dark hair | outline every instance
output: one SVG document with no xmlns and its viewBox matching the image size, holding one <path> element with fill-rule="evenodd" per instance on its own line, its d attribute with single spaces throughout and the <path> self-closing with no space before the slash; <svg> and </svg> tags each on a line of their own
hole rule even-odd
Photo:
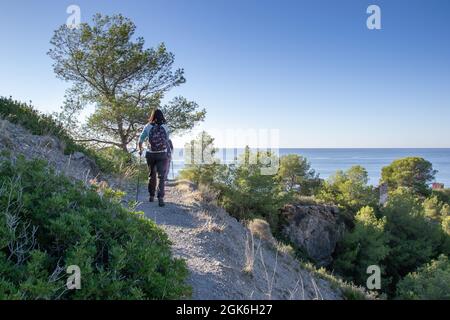
<svg viewBox="0 0 450 320">
<path fill-rule="evenodd" d="M 159 125 L 167 123 L 166 122 L 166 120 L 161 110 L 157 109 L 155 110 L 153 110 L 149 119 L 149 122 L 153 124 L 159 124 Z"/>
</svg>

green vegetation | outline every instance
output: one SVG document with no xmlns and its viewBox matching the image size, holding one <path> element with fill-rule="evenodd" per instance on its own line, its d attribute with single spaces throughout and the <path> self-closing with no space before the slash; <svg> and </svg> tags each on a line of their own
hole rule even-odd
<svg viewBox="0 0 450 320">
<path fill-rule="evenodd" d="M 355 227 L 351 232 L 347 232 L 337 248 L 333 267 L 337 273 L 343 276 L 348 280 L 353 281 L 361 285 L 365 284 L 367 277 L 367 267 L 371 265 L 377 265 L 381 266 L 382 262 L 389 253 L 388 240 L 388 236 L 385 232 L 386 222 L 386 217 L 378 219 L 372 207 L 362 207 L 355 217 Z"/>
<path fill-rule="evenodd" d="M 279 232 L 284 222 L 280 219 L 279 209 L 289 202 L 308 204 L 315 204 L 319 202 L 337 205 L 341 210 L 341 215 L 347 223 L 347 230 L 337 246 L 330 271 L 357 285 L 365 286 L 367 278 L 367 267 L 371 265 L 379 265 L 382 272 L 382 290 L 378 293 L 391 298 L 411 298 L 416 297 L 405 293 L 418 276 L 414 272 L 422 274 L 424 279 L 429 279 L 436 268 L 429 267 L 425 273 L 424 266 L 440 255 L 447 257 L 450 253 L 450 238 L 449 197 L 446 191 L 431 192 L 429 184 L 435 173 L 430 163 L 420 158 L 407 158 L 397 160 L 383 169 L 382 181 L 389 184 L 389 200 L 383 207 L 378 204 L 378 191 L 368 184 L 367 170 L 360 166 L 355 166 L 345 171 L 338 171 L 326 181 L 320 181 L 304 157 L 292 155 L 281 158 L 278 170 L 275 175 L 263 175 L 261 170 L 264 166 L 264 158 L 272 156 L 263 152 L 251 152 L 248 147 L 236 165 L 225 167 L 215 161 L 213 165 L 202 167 L 200 162 L 183 170 L 180 176 L 200 184 L 205 184 L 217 192 L 220 205 L 233 215 L 242 220 L 250 220 L 254 218 L 262 218 L 269 222 L 275 236 L 280 240 L 285 240 Z M 440 287 L 433 288 L 435 282 L 431 281 L 427 296 L 431 297 L 446 298 L 450 287 L 447 282 L 447 292 Z M 198 140 L 191 143 L 201 145 L 205 149 L 213 150 L 213 139 L 203 132 L 203 143 Z M 364 298 L 360 291 L 345 286 L 349 298 Z M 342 289 L 343 282 L 323 271 L 329 278 Z M 299 259 L 306 259 L 298 249 L 295 253 Z"/>
<path fill-rule="evenodd" d="M 277 229 L 279 221 L 278 210 L 286 201 L 288 196 L 279 182 L 277 176 L 264 174 L 261 172 L 267 166 L 262 163 L 267 160 L 273 160 L 273 155 L 266 152 L 251 152 L 248 147 L 236 164 L 229 166 L 221 165 L 214 155 L 213 139 L 205 133 L 201 133 L 198 138 L 194 140 L 189 144 L 192 148 L 191 164 L 187 165 L 180 173 L 180 178 L 184 179 L 188 179 L 200 185 L 205 184 L 215 190 L 218 194 L 218 202 L 222 206 L 232 215 L 239 219 L 248 220 L 259 217 L 267 220 L 270 224 L 273 230 Z"/>
<path fill-rule="evenodd" d="M 266 159 L 272 159 L 273 155 L 266 152 L 259 152 L 253 153 L 247 148 L 241 158 L 237 166 L 230 169 L 227 176 L 220 189 L 220 202 L 228 212 L 240 219 L 251 219 L 255 217 L 261 217 L 268 221 L 273 231 L 277 230 L 279 222 L 278 210 L 286 201 L 287 195 L 282 192 L 281 186 L 277 181 L 276 176 L 272 175 L 263 174 L 262 169 L 267 166 L 264 163 Z"/>
<path fill-rule="evenodd" d="M 374 208 L 364 207 L 355 217 L 355 227 L 347 232 L 344 237 L 338 245 L 333 266 L 336 272 L 342 275 L 348 280 L 360 285 L 364 285 L 367 277 L 365 268 L 370 265 L 377 265 L 381 267 L 383 273 L 382 282 L 382 291 L 392 298 L 396 296 L 397 285 L 410 273 L 416 270 L 441 254 L 448 256 L 450 252 L 450 238 L 446 232 L 444 218 L 439 214 L 446 205 L 437 201 L 435 197 L 424 199 L 420 196 L 416 195 L 412 189 L 404 187 L 400 187 L 390 192 L 388 201 L 383 208 Z M 403 299 L 408 296 L 402 295 Z"/>
<path fill-rule="evenodd" d="M 318 176 L 312 168 L 307 159 L 301 156 L 293 154 L 280 157 L 279 171 L 278 169 L 277 177 L 284 187 L 286 191 L 292 192 L 296 191 L 301 193 L 302 195 L 307 196 L 311 195 L 317 192 L 317 191 L 320 186 L 321 182 Z"/>
<path fill-rule="evenodd" d="M 82 146 L 75 143 L 75 142 L 66 130 L 63 125 L 59 123 L 50 115 L 43 114 L 37 111 L 30 105 L 16 101 L 11 98 L 0 97 L 0 116 L 12 123 L 20 125 L 35 135 L 49 135 L 57 137 L 65 146 L 64 151 L 66 155 L 78 151 L 85 151 Z"/>
<path fill-rule="evenodd" d="M 409 274 L 398 283 L 397 296 L 400 299 L 443 299 L 450 300 L 450 262 L 447 255 L 440 255 L 437 260 L 433 260 L 428 264 L 420 268 L 415 272 Z"/>
<path fill-rule="evenodd" d="M 442 228 L 445 233 L 450 236 L 450 215 L 448 215 L 444 217 L 442 221 Z"/>
<path fill-rule="evenodd" d="M 382 214 L 387 217 L 386 231 L 389 235 L 389 246 L 391 250 L 384 263 L 387 269 L 387 273 L 392 279 L 391 294 L 394 290 L 393 286 L 403 277 L 408 273 L 413 271 L 431 259 L 436 257 L 441 253 L 447 254 L 450 252 L 441 252 L 445 241 L 445 236 L 439 224 L 425 218 L 424 208 L 419 198 L 415 197 L 413 193 L 408 189 L 404 188 L 400 188 L 390 193 L 390 198 L 385 208 L 382 209 Z"/>
<path fill-rule="evenodd" d="M 341 210 L 354 214 L 360 209 L 365 206 L 372 206 L 376 205 L 377 197 L 373 187 L 368 185 L 368 175 L 366 170 L 360 166 L 354 166 L 346 171 L 338 171 L 325 182 L 317 194 L 317 198 L 327 203 L 335 203 Z"/>
<path fill-rule="evenodd" d="M 186 156 L 186 160 L 185 169 L 180 171 L 179 178 L 188 180 L 198 185 L 215 185 L 215 184 L 220 172 L 225 168 L 219 164 L 219 160 L 215 156 L 217 150 L 214 147 L 214 140 L 210 135 L 205 132 L 201 132 L 196 139 L 193 140 L 185 146 L 185 150 L 189 150 L 189 152 Z"/>
<path fill-rule="evenodd" d="M 19 158 L 15 163 L 7 160 L 2 161 L 0 167 L 0 299 L 171 299 L 188 297 L 190 289 L 183 283 L 188 272 L 183 261 L 172 258 L 168 239 L 165 233 L 151 221 L 142 217 L 142 213 L 129 211 L 119 204 L 120 194 L 102 185 L 89 187 L 57 175 L 42 161 L 29 161 Z M 70 265 L 78 265 L 81 270 L 81 280 L 82 290 L 66 290 L 66 268 Z"/>
<path fill-rule="evenodd" d="M 430 191 L 429 183 L 433 181 L 436 172 L 432 167 L 431 163 L 422 158 L 416 157 L 407 157 L 393 161 L 390 165 L 383 168 L 381 175 L 381 183 L 387 183 L 389 190 L 394 190 L 400 187 L 410 188 L 416 195 L 429 195 Z"/>
</svg>

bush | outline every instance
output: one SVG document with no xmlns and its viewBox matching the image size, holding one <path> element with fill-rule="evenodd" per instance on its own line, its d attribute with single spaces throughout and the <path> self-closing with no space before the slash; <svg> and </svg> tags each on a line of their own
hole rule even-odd
<svg viewBox="0 0 450 320">
<path fill-rule="evenodd" d="M 141 213 L 134 213 L 127 210 L 119 204 L 118 194 L 111 189 L 103 188 L 100 193 L 97 186 L 86 187 L 80 183 L 71 181 L 64 177 L 56 175 L 43 161 L 36 160 L 28 162 L 19 157 L 15 163 L 6 160 L 0 163 L 0 299 L 172 299 L 184 297 L 189 293 L 189 289 L 184 283 L 187 272 L 184 262 L 171 256 L 170 245 L 167 235 L 150 220 L 143 217 Z M 70 265 L 78 265 L 81 270 L 81 290 L 66 290 L 66 268 Z"/>
<path fill-rule="evenodd" d="M 353 230 L 347 233 L 339 244 L 336 253 L 336 258 L 334 262 L 334 267 L 336 271 L 347 279 L 353 281 L 359 285 L 365 285 L 367 277 L 367 267 L 371 265 L 378 265 L 384 270 L 382 263 L 389 252 L 388 244 L 388 236 L 385 232 L 386 218 L 377 219 L 375 215 L 374 210 L 370 207 L 363 207 L 355 217 L 355 226 Z M 383 286 L 385 286 L 388 280 L 385 279 Z"/>
<path fill-rule="evenodd" d="M 289 195 L 282 191 L 282 187 L 278 182 L 276 176 L 267 174 L 262 169 L 266 167 L 264 163 L 266 159 L 273 159 L 272 153 L 260 152 L 253 153 L 247 148 L 238 165 L 234 167 L 229 168 L 221 186 L 220 201 L 219 203 L 232 215 L 239 219 L 244 219 L 249 220 L 258 217 L 264 218 L 268 222 L 273 230 L 278 230 L 279 226 L 279 209 L 285 205 L 289 199 Z M 255 161 L 249 161 L 252 157 Z"/>
<path fill-rule="evenodd" d="M 208 187 L 217 193 L 219 205 L 223 207 L 233 216 L 241 220 L 250 220 L 257 217 L 262 217 L 269 222 L 273 230 L 277 230 L 279 221 L 278 211 L 285 203 L 289 195 L 283 192 L 283 188 L 275 174 L 264 174 L 264 168 L 268 168 L 263 162 L 268 159 L 274 160 L 274 154 L 262 152 L 252 152 L 247 148 L 237 163 L 229 166 L 220 164 L 215 156 L 214 139 L 203 131 L 198 137 L 187 145 L 191 151 L 188 155 L 189 163 L 180 173 L 179 178 L 188 180 L 199 186 L 203 185 Z"/>
<path fill-rule="evenodd" d="M 450 216 L 447 216 L 443 218 L 442 223 L 442 228 L 445 233 L 449 236 L 450 236 Z"/>
<path fill-rule="evenodd" d="M 433 195 L 424 200 L 423 205 L 426 218 L 427 217 L 438 222 L 441 222 L 445 217 L 449 215 L 450 211 L 450 205 L 439 200 L 439 198 L 437 195 Z"/>
<path fill-rule="evenodd" d="M 402 299 L 419 299 L 424 300 L 431 299 L 435 300 L 440 299 L 450 300 L 450 262 L 447 256 L 441 254 L 438 259 L 420 268 L 415 272 L 409 274 L 399 282 L 397 292 L 397 298 Z"/>
<path fill-rule="evenodd" d="M 179 179 L 183 179 L 188 180 L 197 185 L 204 185 L 211 186 L 215 185 L 218 181 L 220 173 L 225 169 L 224 166 L 219 163 L 219 159 L 215 157 L 216 149 L 214 146 L 214 140 L 210 135 L 205 132 L 201 132 L 195 139 L 186 144 L 185 150 L 188 150 L 185 168 L 182 169 L 179 174 Z"/>
<path fill-rule="evenodd" d="M 346 171 L 338 171 L 326 181 L 324 183 L 317 196 L 318 199 L 328 203 L 332 203 L 338 205 L 342 210 L 350 212 L 354 214 L 360 209 L 365 206 L 375 206 L 377 202 L 377 196 L 373 187 L 368 185 L 368 175 L 366 170 L 360 166 L 354 166 Z"/>
<path fill-rule="evenodd" d="M 440 201 L 446 203 L 446 204 L 450 204 L 450 188 L 445 188 L 447 189 L 437 190 L 432 190 L 432 195 L 437 196 Z"/>
<path fill-rule="evenodd" d="M 419 198 L 417 198 L 411 189 L 404 188 L 400 188 L 395 191 L 390 193 L 388 202 L 382 212 L 387 217 L 386 231 L 389 235 L 389 246 L 391 250 L 387 258 L 385 263 L 388 275 L 393 278 L 391 293 L 394 292 L 394 287 L 399 280 L 425 263 L 438 256 L 442 251 L 446 236 L 438 224 L 425 218 L 424 210 Z"/>
</svg>

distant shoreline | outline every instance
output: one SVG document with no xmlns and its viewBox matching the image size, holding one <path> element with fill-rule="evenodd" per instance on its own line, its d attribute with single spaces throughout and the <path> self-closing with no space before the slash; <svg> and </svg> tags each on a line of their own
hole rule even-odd
<svg viewBox="0 0 450 320">
<path fill-rule="evenodd" d="M 450 187 L 450 148 L 281 148 L 272 150 L 280 156 L 291 154 L 297 154 L 306 157 L 311 164 L 311 166 L 323 179 L 327 178 L 338 170 L 345 170 L 355 165 L 363 166 L 367 170 L 369 177 L 369 183 L 373 185 L 377 185 L 380 177 L 382 168 L 397 159 L 410 156 L 415 156 L 422 157 L 433 164 L 434 169 L 438 170 L 436 177 L 436 182 L 444 183 L 445 187 Z M 232 157 L 240 155 L 245 148 L 229 148 L 225 149 L 217 148 L 219 152 L 215 155 L 223 161 L 223 154 L 227 155 L 227 163 L 232 162 Z M 175 175 L 184 165 L 184 149 L 180 148 L 175 148 L 174 157 L 174 167 Z M 253 151 L 257 148 L 251 148 Z M 259 150 L 265 150 L 260 147 Z"/>
</svg>

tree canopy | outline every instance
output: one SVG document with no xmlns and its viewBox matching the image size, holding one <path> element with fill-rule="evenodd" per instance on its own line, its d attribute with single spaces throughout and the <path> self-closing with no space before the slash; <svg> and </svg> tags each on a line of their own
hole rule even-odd
<svg viewBox="0 0 450 320">
<path fill-rule="evenodd" d="M 367 277 L 367 267 L 371 265 L 377 265 L 381 266 L 383 261 L 389 252 L 388 241 L 388 234 L 385 233 L 386 219 L 385 217 L 378 219 L 372 207 L 362 207 L 355 216 L 355 226 L 353 230 L 346 233 L 344 237 L 337 247 L 336 258 L 333 266 L 338 273 L 355 282 L 360 285 L 365 285 Z"/>
<path fill-rule="evenodd" d="M 136 27 L 131 20 L 120 15 L 106 16 L 98 14 L 92 19 L 92 24 L 84 23 L 78 28 L 69 28 L 64 25 L 56 30 L 51 40 L 52 49 L 48 53 L 53 60 L 54 71 L 59 78 L 73 84 L 66 94 L 66 100 L 62 114 L 68 126 L 77 121 L 77 115 L 87 105 L 95 105 L 95 111 L 87 120 L 86 124 L 77 131 L 78 140 L 104 145 L 114 145 L 126 151 L 129 143 L 133 141 L 141 128 L 145 124 L 152 109 L 161 108 L 169 116 L 171 129 L 175 132 L 190 129 L 198 122 L 204 120 L 205 110 L 200 110 L 197 104 L 182 97 L 177 97 L 165 105 L 160 105 L 165 93 L 175 87 L 185 83 L 184 69 L 174 69 L 174 54 L 168 51 L 163 43 L 155 48 L 145 48 L 144 38 L 134 36 Z"/>
<path fill-rule="evenodd" d="M 285 187 L 287 191 L 299 191 L 305 195 L 309 195 L 313 193 L 314 189 L 317 189 L 320 185 L 320 181 L 318 175 L 311 167 L 311 166 L 307 159 L 301 156 L 294 154 L 290 154 L 280 158 L 279 171 L 278 169 L 277 177 Z"/>
<path fill-rule="evenodd" d="M 430 191 L 429 183 L 433 181 L 437 171 L 433 169 L 432 164 L 428 161 L 419 157 L 407 157 L 393 161 L 390 165 L 382 168 L 381 183 L 387 183 L 390 190 L 394 190 L 400 187 L 410 188 L 415 193 L 419 195 L 428 195 Z"/>
<path fill-rule="evenodd" d="M 338 171 L 327 180 L 324 184 L 318 195 L 318 198 L 326 202 L 337 204 L 341 208 L 349 211 L 355 213 L 361 208 L 367 205 L 371 206 L 376 204 L 376 194 L 372 186 L 368 185 L 368 175 L 366 170 L 360 166 L 354 166 L 346 171 Z"/>
</svg>

